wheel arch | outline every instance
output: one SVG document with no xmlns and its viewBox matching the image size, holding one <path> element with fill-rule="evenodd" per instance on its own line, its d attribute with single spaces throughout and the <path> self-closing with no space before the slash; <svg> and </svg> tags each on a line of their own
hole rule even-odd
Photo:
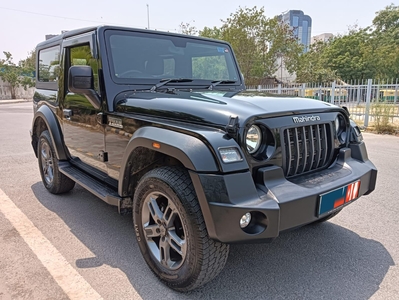
<svg viewBox="0 0 399 300">
<path fill-rule="evenodd" d="M 48 106 L 42 105 L 36 112 L 32 124 L 32 146 L 34 150 L 36 157 L 38 156 L 37 150 L 38 148 L 38 143 L 41 132 L 45 130 L 48 130 L 53 143 L 56 154 L 58 160 L 67 160 L 68 156 L 64 146 L 63 137 L 60 125 L 54 113 Z"/>
<path fill-rule="evenodd" d="M 148 171 L 158 166 L 165 165 L 180 165 L 189 170 L 200 172 L 208 172 L 210 173 L 219 171 L 219 167 L 214 156 L 208 147 L 202 141 L 195 137 L 178 132 L 156 127 L 143 127 L 136 131 L 130 140 L 127 146 L 122 160 L 118 191 L 121 196 L 129 196 L 130 191 L 135 188 L 139 179 Z"/>
</svg>

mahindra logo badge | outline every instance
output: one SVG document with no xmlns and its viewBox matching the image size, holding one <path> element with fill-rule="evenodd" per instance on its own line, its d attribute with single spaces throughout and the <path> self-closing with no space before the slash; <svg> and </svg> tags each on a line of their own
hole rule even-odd
<svg viewBox="0 0 399 300">
<path fill-rule="evenodd" d="M 315 121 L 319 121 L 322 119 L 318 116 L 315 116 L 313 115 L 311 116 L 294 117 L 292 118 L 294 123 L 313 122 Z"/>
</svg>

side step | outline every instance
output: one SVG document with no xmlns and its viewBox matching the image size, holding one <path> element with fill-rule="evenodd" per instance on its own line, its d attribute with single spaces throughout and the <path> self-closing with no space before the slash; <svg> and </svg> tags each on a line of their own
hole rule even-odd
<svg viewBox="0 0 399 300">
<path fill-rule="evenodd" d="M 111 205 L 118 207 L 118 211 L 121 212 L 121 206 L 123 199 L 118 195 L 116 191 L 109 187 L 105 184 L 99 181 L 77 168 L 72 165 L 68 162 L 59 162 L 59 171 L 68 177 L 105 202 Z"/>
</svg>

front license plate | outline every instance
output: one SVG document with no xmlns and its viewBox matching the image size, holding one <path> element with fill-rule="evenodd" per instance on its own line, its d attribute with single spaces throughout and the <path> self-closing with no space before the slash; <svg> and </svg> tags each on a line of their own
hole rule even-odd
<svg viewBox="0 0 399 300">
<path fill-rule="evenodd" d="M 355 199 L 358 198 L 360 187 L 360 180 L 345 186 L 339 188 L 324 194 L 320 195 L 319 201 L 318 212 L 318 217 L 329 213 Z"/>
</svg>

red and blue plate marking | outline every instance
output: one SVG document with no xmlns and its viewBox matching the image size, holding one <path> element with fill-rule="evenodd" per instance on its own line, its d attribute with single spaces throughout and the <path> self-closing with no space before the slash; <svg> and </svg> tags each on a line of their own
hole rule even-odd
<svg viewBox="0 0 399 300">
<path fill-rule="evenodd" d="M 318 212 L 318 216 L 326 214 L 358 198 L 360 187 L 360 180 L 355 182 L 327 193 L 320 195 L 319 205 Z"/>
</svg>

